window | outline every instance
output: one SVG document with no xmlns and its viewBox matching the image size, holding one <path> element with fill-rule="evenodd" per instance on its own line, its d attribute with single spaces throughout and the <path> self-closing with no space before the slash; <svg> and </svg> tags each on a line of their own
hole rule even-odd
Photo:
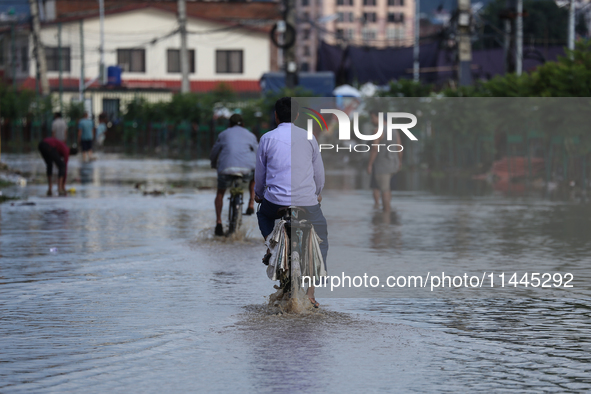
<svg viewBox="0 0 591 394">
<path fill-rule="evenodd" d="M 370 12 L 365 12 L 367 13 L 363 13 L 363 15 L 364 21 L 368 23 L 372 23 L 377 21 L 376 13 Z"/>
<path fill-rule="evenodd" d="M 337 0 L 337 5 L 342 5 L 340 6 L 344 5 L 344 0 Z"/>
<path fill-rule="evenodd" d="M 243 73 L 243 50 L 216 50 L 216 73 Z"/>
<path fill-rule="evenodd" d="M 337 17 L 336 21 L 339 22 L 343 22 L 344 20 L 344 14 L 343 12 L 339 12 L 337 13 Z"/>
<path fill-rule="evenodd" d="M 303 21 L 306 22 L 310 20 L 310 16 L 308 12 L 304 12 L 303 15 Z"/>
<path fill-rule="evenodd" d="M 347 29 L 346 32 L 346 38 L 349 40 L 353 40 L 355 36 L 355 30 L 353 29 Z"/>
<path fill-rule="evenodd" d="M 337 4 L 338 6 L 347 5 L 351 6 L 354 5 L 354 0 L 337 0 Z M 374 1 L 374 6 L 376 0 L 371 0 Z"/>
<path fill-rule="evenodd" d="M 343 39 L 344 37 L 344 33 L 343 29 L 337 29 L 336 31 L 336 35 L 337 39 Z"/>
<path fill-rule="evenodd" d="M 179 49 L 167 49 L 167 73 L 181 73 L 180 51 Z M 188 50 L 188 54 L 189 72 L 191 73 L 195 73 L 195 50 Z"/>
<path fill-rule="evenodd" d="M 308 6 L 309 4 L 309 0 L 301 0 L 301 5 L 304 6 Z"/>
<path fill-rule="evenodd" d="M 403 23 L 404 21 L 404 14 L 402 13 L 388 13 L 388 16 L 387 21 L 390 23 Z"/>
<path fill-rule="evenodd" d="M 363 0 L 363 5 L 368 6 L 375 6 L 376 4 L 376 0 Z"/>
<path fill-rule="evenodd" d="M 46 47 L 45 50 L 47 66 L 47 71 L 60 71 L 60 65 L 59 63 L 60 59 L 59 54 L 60 52 L 58 47 Z M 61 56 L 62 72 L 71 72 L 71 56 L 70 47 L 61 47 Z"/>
<path fill-rule="evenodd" d="M 388 28 L 387 31 L 387 39 L 392 40 L 403 40 L 405 37 L 405 33 L 404 28 L 396 27 L 394 28 Z"/>
<path fill-rule="evenodd" d="M 303 56 L 310 56 L 310 47 L 306 45 L 307 46 L 303 46 Z"/>
<path fill-rule="evenodd" d="M 362 36 L 364 40 L 372 40 L 376 38 L 376 30 L 374 29 L 364 28 L 362 31 Z"/>
<path fill-rule="evenodd" d="M 146 71 L 145 56 L 145 49 L 117 49 L 117 63 L 124 71 L 131 72 L 143 73 Z"/>
<path fill-rule="evenodd" d="M 304 72 L 308 72 L 310 67 L 309 68 L 309 63 L 305 62 L 303 62 L 300 67 L 300 71 Z"/>
<path fill-rule="evenodd" d="M 403 6 L 404 4 L 404 0 L 388 0 L 388 6 Z"/>
<path fill-rule="evenodd" d="M 307 29 L 303 30 L 303 40 L 309 40 L 310 38 L 310 29 Z"/>
<path fill-rule="evenodd" d="M 29 57 L 28 50 L 28 46 L 27 48 L 26 46 L 21 48 L 21 71 L 26 72 L 30 71 L 29 70 L 29 66 L 28 61 Z"/>
</svg>

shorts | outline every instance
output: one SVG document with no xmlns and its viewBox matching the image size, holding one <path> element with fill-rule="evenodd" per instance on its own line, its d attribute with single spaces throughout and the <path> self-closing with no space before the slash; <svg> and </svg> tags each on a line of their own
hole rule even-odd
<svg viewBox="0 0 591 394">
<path fill-rule="evenodd" d="M 218 174 L 217 187 L 220 190 L 224 190 L 230 188 L 232 184 L 233 176 L 226 174 Z M 254 172 L 248 173 L 250 174 L 243 175 L 241 183 L 242 187 L 248 188 L 250 183 L 254 178 Z"/>
<path fill-rule="evenodd" d="M 81 148 L 82 152 L 86 152 L 92 150 L 92 146 L 93 142 L 92 140 L 81 140 Z"/>
<path fill-rule="evenodd" d="M 377 189 L 383 192 L 390 191 L 391 189 L 390 184 L 391 186 L 391 179 L 394 174 L 388 173 L 386 174 L 374 174 L 374 181 L 375 179 L 374 189 Z"/>
</svg>

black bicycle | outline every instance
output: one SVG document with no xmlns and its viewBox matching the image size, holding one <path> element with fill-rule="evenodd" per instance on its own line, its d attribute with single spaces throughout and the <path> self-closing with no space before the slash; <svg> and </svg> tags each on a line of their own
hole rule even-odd
<svg viewBox="0 0 591 394">
<path fill-rule="evenodd" d="M 242 221 L 242 217 L 243 195 L 244 191 L 242 185 L 243 174 L 232 174 L 231 177 L 232 178 L 230 192 L 229 203 L 230 201 L 229 210 L 229 228 L 226 237 L 236 232 L 240 228 Z"/>
<path fill-rule="evenodd" d="M 279 279 L 280 283 L 279 288 L 283 290 L 283 294 L 288 296 L 288 298 L 302 298 L 305 291 L 302 281 L 302 273 L 306 271 L 310 274 L 313 270 L 311 268 L 307 270 L 304 265 L 306 261 L 311 262 L 306 254 L 308 253 L 309 237 L 313 226 L 305 219 L 299 219 L 306 213 L 305 209 L 295 206 L 290 206 L 279 209 L 283 221 L 285 220 L 285 228 L 289 241 L 288 245 L 289 249 L 287 254 L 288 258 L 286 269 L 279 269 Z"/>
</svg>

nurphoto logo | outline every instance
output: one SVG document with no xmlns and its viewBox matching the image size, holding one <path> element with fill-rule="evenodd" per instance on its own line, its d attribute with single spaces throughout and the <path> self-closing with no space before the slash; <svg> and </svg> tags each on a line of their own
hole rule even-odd
<svg viewBox="0 0 591 394">
<path fill-rule="evenodd" d="M 417 123 L 417 117 L 411 113 L 401 112 L 387 112 L 385 118 L 383 112 L 378 113 L 378 126 L 377 131 L 373 134 L 364 134 L 359 131 L 359 112 L 353 112 L 353 127 L 351 127 L 351 121 L 349 117 L 345 112 L 335 109 L 321 109 L 320 113 L 308 107 L 303 107 L 312 112 L 305 112 L 311 119 L 307 120 L 308 140 L 313 139 L 313 125 L 315 121 L 321 129 L 328 130 L 327 122 L 321 114 L 329 113 L 335 115 L 338 121 L 338 139 L 342 141 L 351 141 L 351 128 L 356 138 L 360 140 L 365 141 L 375 141 L 381 138 L 385 129 L 387 141 L 393 141 L 393 130 L 401 130 L 410 140 L 414 141 L 418 140 L 409 129 L 413 128 Z M 336 149 L 336 151 L 345 150 L 351 152 L 367 152 L 372 148 L 367 144 L 357 144 L 342 146 L 330 144 L 319 144 L 320 150 L 325 150 Z M 381 145 L 391 152 L 399 152 L 403 150 L 403 146 L 399 144 L 371 144 L 371 146 L 377 146 L 379 151 Z M 403 123 L 396 123 L 401 119 L 407 119 L 411 122 Z M 386 125 L 384 126 L 384 119 L 386 119 Z"/>
</svg>

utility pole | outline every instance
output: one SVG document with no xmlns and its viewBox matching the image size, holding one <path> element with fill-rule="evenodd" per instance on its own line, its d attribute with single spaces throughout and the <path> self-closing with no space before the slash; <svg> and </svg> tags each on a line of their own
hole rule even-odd
<svg viewBox="0 0 591 394">
<path fill-rule="evenodd" d="M 47 96 L 50 92 L 47 74 L 47 66 L 44 48 L 40 38 L 40 26 L 38 4 L 36 0 L 29 0 L 32 21 L 33 33 L 33 39 L 35 47 L 35 53 L 37 69 L 41 80 L 41 92 L 43 96 Z"/>
<path fill-rule="evenodd" d="M 84 29 L 83 18 L 80 21 L 80 50 L 81 54 L 80 58 L 81 60 L 80 67 L 79 90 L 79 98 L 80 102 L 84 103 L 84 96 L 85 74 L 84 43 Z"/>
<path fill-rule="evenodd" d="M 16 65 L 17 57 L 16 50 L 15 23 L 14 21 L 11 25 L 11 65 L 13 88 L 17 89 L 16 88 L 17 86 L 16 73 Z"/>
<path fill-rule="evenodd" d="M 295 44 L 284 50 L 284 60 L 286 76 L 285 85 L 289 88 L 293 88 L 298 85 L 298 74 L 297 76 L 298 66 L 296 60 L 296 52 L 295 39 L 293 43 Z M 295 8 L 295 0 L 284 0 L 284 20 L 286 21 L 286 25 L 294 27 L 293 32 L 294 36 L 296 34 L 295 25 L 296 27 Z M 288 34 L 289 29 L 288 28 L 284 34 Z"/>
<path fill-rule="evenodd" d="M 99 67 L 99 79 L 101 84 L 105 85 L 107 81 L 106 76 L 104 58 L 104 0 L 99 0 L 99 5 L 100 41 L 99 52 L 100 56 Z"/>
<path fill-rule="evenodd" d="M 503 53 L 504 67 L 505 73 L 510 72 L 510 65 L 509 67 L 510 59 L 511 35 L 511 20 L 509 15 L 509 11 L 511 7 L 512 0 L 506 0 L 506 8 L 503 14 L 504 27 L 503 44 Z"/>
<path fill-rule="evenodd" d="M 61 21 L 58 25 L 58 54 L 59 76 L 59 98 L 60 112 L 63 112 L 63 71 L 62 58 L 63 60 L 62 53 L 62 26 Z"/>
<path fill-rule="evenodd" d="M 519 77 L 522 73 L 523 47 L 523 0 L 517 0 L 516 19 L 516 45 L 515 68 L 516 73 Z"/>
<path fill-rule="evenodd" d="M 568 32 L 568 49 L 572 51 L 574 50 L 575 34 L 575 4 L 574 0 L 570 0 L 569 3 L 569 9 Z M 572 59 L 572 54 L 571 52 L 570 56 Z"/>
<path fill-rule="evenodd" d="M 414 37 L 413 60 L 414 58 L 413 67 L 413 78 L 415 82 L 419 82 L 420 74 L 420 59 L 419 61 L 420 49 L 419 45 L 420 43 L 420 0 L 416 0 L 416 5 L 414 25 Z"/>
<path fill-rule="evenodd" d="M 178 0 L 178 19 L 181 42 L 180 57 L 181 75 L 182 73 L 181 92 L 186 93 L 190 92 L 189 75 L 188 55 L 187 44 L 186 14 L 186 4 L 185 0 Z"/>
<path fill-rule="evenodd" d="M 471 8 L 470 0 L 458 0 L 458 50 L 459 70 L 458 81 L 460 86 L 466 86 L 471 85 L 472 81 L 471 68 L 472 55 L 471 46 L 471 38 L 470 34 L 471 18 L 470 10 Z"/>
</svg>

